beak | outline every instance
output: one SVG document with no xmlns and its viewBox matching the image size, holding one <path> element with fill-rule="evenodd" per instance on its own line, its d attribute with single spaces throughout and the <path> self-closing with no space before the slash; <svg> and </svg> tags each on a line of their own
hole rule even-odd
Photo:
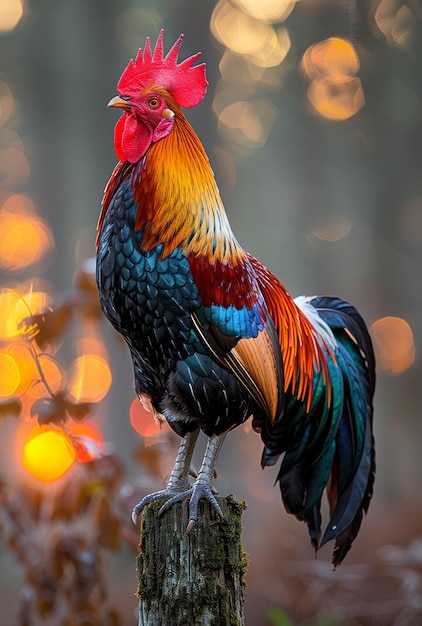
<svg viewBox="0 0 422 626">
<path fill-rule="evenodd" d="M 109 107 L 120 108 L 127 110 L 131 109 L 131 105 L 130 101 L 124 99 L 119 96 L 114 96 L 109 102 L 107 106 Z"/>
</svg>

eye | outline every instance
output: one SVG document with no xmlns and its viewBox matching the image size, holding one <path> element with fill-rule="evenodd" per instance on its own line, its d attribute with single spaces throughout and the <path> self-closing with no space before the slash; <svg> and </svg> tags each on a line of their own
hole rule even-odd
<svg viewBox="0 0 422 626">
<path fill-rule="evenodd" d="M 148 107 L 154 110 L 158 109 L 161 103 L 158 97 L 152 96 L 148 101 Z"/>
</svg>

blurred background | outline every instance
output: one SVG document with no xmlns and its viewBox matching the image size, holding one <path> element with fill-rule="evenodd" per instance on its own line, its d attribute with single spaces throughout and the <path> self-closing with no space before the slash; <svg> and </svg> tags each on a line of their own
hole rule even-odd
<svg viewBox="0 0 422 626">
<path fill-rule="evenodd" d="M 304 527 L 285 513 L 274 485 L 275 471 L 260 469 L 261 442 L 247 424 L 230 435 L 219 460 L 218 491 L 248 502 L 244 517 L 244 544 L 249 562 L 245 623 L 258 626 L 365 624 L 408 626 L 422 623 L 422 424 L 420 407 L 422 324 L 422 158 L 422 51 L 421 4 L 416 0 L 201 0 L 54 0 L 0 0 L 0 602 L 3 624 L 129 625 L 137 623 L 135 556 L 138 536 L 128 517 L 132 506 L 144 494 L 162 485 L 172 465 L 178 442 L 166 427 L 159 430 L 135 400 L 129 352 L 100 315 L 93 272 L 96 226 L 103 190 L 114 165 L 113 131 L 117 113 L 107 108 L 123 69 L 149 35 L 153 42 L 163 26 L 167 50 L 181 32 L 185 33 L 181 59 L 201 50 L 210 86 L 205 101 L 186 114 L 204 144 L 216 174 L 232 227 L 242 245 L 271 269 L 294 295 L 334 294 L 354 303 L 368 323 L 375 345 L 378 367 L 376 401 L 377 475 L 375 495 L 355 545 L 343 565 L 333 575 L 328 546 L 315 559 Z"/>
</svg>

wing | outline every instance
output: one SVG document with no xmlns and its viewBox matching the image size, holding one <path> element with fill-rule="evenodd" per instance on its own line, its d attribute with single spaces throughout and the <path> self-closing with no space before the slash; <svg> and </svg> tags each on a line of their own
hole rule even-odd
<svg viewBox="0 0 422 626">
<path fill-rule="evenodd" d="M 256 403 L 272 423 L 281 417 L 283 410 L 283 367 L 278 336 L 262 295 L 253 269 L 246 256 L 232 265 L 219 262 L 211 262 L 203 256 L 193 255 L 188 258 L 192 274 L 202 299 L 203 307 L 191 316 L 198 335 L 217 361 L 232 372 L 250 394 Z"/>
</svg>

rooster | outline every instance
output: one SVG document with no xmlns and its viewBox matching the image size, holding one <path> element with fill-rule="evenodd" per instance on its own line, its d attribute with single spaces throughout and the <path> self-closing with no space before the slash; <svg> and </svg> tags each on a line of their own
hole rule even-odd
<svg viewBox="0 0 422 626">
<path fill-rule="evenodd" d="M 277 478 L 286 510 L 306 523 L 314 549 L 334 539 L 333 566 L 342 562 L 357 534 L 372 497 L 375 464 L 372 422 L 375 373 L 373 349 L 364 321 L 351 305 L 335 297 L 293 297 L 266 267 L 241 247 L 232 232 L 205 149 L 180 109 L 199 105 L 208 89 L 204 64 L 195 64 L 200 52 L 178 63 L 182 34 L 164 57 L 162 30 L 153 51 L 149 39 L 127 66 L 118 82 L 117 94 L 107 105 L 123 110 L 115 128 L 114 147 L 119 160 L 106 187 L 98 227 L 97 252 L 97 281 L 102 308 L 109 321 L 127 342 L 133 362 L 135 389 L 142 404 L 160 420 L 166 419 L 182 440 L 166 488 L 142 499 L 133 510 L 134 522 L 148 502 L 164 499 L 160 514 L 177 502 L 189 500 L 188 533 L 196 523 L 199 499 L 205 498 L 221 518 L 222 514 L 212 485 L 216 460 L 227 433 L 250 418 L 264 444 L 261 467 L 272 465 L 283 455 Z M 190 479 L 192 454 L 200 430 L 208 437 L 200 471 Z M 331 514 L 325 533 L 321 532 L 320 503 L 326 489 Z"/>
</svg>

